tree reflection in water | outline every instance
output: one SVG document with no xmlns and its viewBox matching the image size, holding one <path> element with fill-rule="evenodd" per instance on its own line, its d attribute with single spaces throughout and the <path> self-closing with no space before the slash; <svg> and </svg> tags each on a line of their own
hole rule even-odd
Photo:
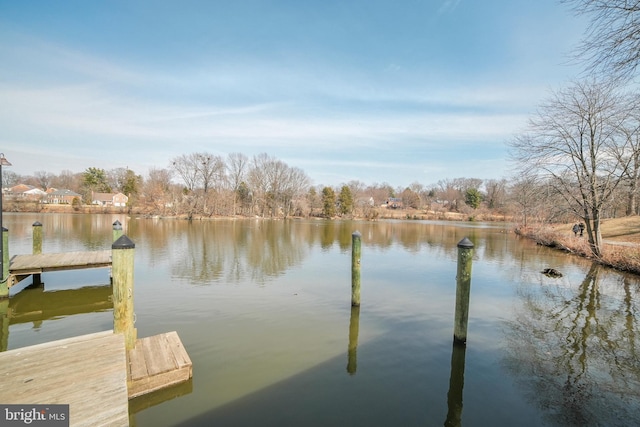
<svg viewBox="0 0 640 427">
<path fill-rule="evenodd" d="M 522 303 L 518 311 L 506 329 L 507 349 L 506 365 L 530 399 L 542 409 L 548 422 L 552 425 L 580 426 L 593 425 L 627 425 L 634 420 L 640 420 L 640 364 L 636 354 L 638 319 L 638 279 L 631 276 L 615 275 L 623 279 L 614 280 L 608 270 L 594 263 L 577 288 L 554 282 L 549 279 L 541 279 L 540 286 L 525 285 L 517 291 Z"/>
</svg>

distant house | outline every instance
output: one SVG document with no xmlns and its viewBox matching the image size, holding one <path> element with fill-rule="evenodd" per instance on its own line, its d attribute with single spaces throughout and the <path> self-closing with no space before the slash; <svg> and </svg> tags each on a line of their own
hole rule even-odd
<svg viewBox="0 0 640 427">
<path fill-rule="evenodd" d="M 387 208 L 396 209 L 402 209 L 403 207 L 403 203 L 401 198 L 389 198 L 386 203 L 387 207 Z"/>
<path fill-rule="evenodd" d="M 18 184 L 7 191 L 7 195 L 17 200 L 41 200 L 47 194 L 43 190 L 31 185 L 22 184 Z"/>
<path fill-rule="evenodd" d="M 66 189 L 61 189 L 59 190 L 49 191 L 46 196 L 46 202 L 50 204 L 72 204 L 75 198 L 81 199 L 82 197 L 81 195 L 70 190 Z"/>
<path fill-rule="evenodd" d="M 122 207 L 126 206 L 128 201 L 128 197 L 122 193 L 102 193 L 92 192 L 92 204 L 102 206 L 109 206 Z"/>
</svg>

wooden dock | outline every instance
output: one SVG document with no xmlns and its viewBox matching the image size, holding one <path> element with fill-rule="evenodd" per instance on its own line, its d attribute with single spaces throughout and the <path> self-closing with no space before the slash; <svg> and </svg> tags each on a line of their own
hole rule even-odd
<svg viewBox="0 0 640 427">
<path fill-rule="evenodd" d="M 9 265 L 9 288 L 32 274 L 36 283 L 40 282 L 40 274 L 45 272 L 76 269 L 112 267 L 112 301 L 114 320 L 114 330 L 47 343 L 0 353 L 0 404 L 69 404 L 71 426 L 125 426 L 129 425 L 128 400 L 138 396 L 189 381 L 192 377 L 192 363 L 175 331 L 146 338 L 136 339 L 137 332 L 134 326 L 133 295 L 133 266 L 135 245 L 125 234 L 114 241 L 110 250 L 103 251 L 18 255 L 11 258 Z M 0 346 L 8 335 L 8 322 L 0 323 Z M 39 314 L 40 308 L 31 306 L 24 310 L 31 314 Z M 5 314 L 9 308 L 8 301 L 3 303 Z M 8 297 L 8 287 L 4 287 L 3 294 Z"/>
<path fill-rule="evenodd" d="M 188 381 L 192 376 L 192 363 L 178 336 L 175 331 L 137 340 L 135 348 L 126 353 L 124 335 L 106 331 L 7 351 L 0 354 L 0 401 L 4 404 L 70 404 L 70 426 L 129 426 L 128 400 L 157 390 Z"/>
<path fill-rule="evenodd" d="M 46 272 L 78 269 L 99 268 L 103 268 L 112 266 L 112 250 L 101 250 L 99 251 L 75 252 L 53 253 L 25 255 L 15 255 L 10 259 L 8 287 L 11 287 L 31 275 L 41 274 Z"/>
<path fill-rule="evenodd" d="M 0 354 L 0 401 L 4 404 L 70 404 L 70 426 L 129 426 L 127 379 L 127 362 L 123 336 L 107 331 L 7 351 Z"/>
</svg>

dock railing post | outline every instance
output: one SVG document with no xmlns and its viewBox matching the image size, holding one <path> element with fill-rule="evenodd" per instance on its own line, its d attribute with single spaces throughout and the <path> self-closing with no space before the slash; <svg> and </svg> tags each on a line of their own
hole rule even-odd
<svg viewBox="0 0 640 427">
<path fill-rule="evenodd" d="M 466 343 L 470 294 L 471 278 L 473 250 L 474 244 L 466 237 L 458 243 L 458 257 L 456 281 L 457 281 L 456 290 L 455 318 L 454 321 L 454 342 L 462 343 Z"/>
<path fill-rule="evenodd" d="M 8 229 L 1 226 L 2 230 L 2 275 L 0 278 L 0 298 L 5 298 L 9 297 L 9 273 L 10 269 L 9 260 L 9 248 Z"/>
<path fill-rule="evenodd" d="M 43 241 L 42 234 L 42 224 L 37 221 L 32 224 L 32 230 L 33 250 L 33 254 L 42 254 L 42 245 Z"/>
<path fill-rule="evenodd" d="M 360 279 L 361 257 L 361 234 L 358 230 L 352 234 L 352 288 L 351 303 L 352 307 L 360 307 L 360 287 L 361 283 Z"/>
<path fill-rule="evenodd" d="M 135 244 L 125 235 L 121 235 L 112 245 L 112 265 L 113 287 L 114 333 L 123 333 L 125 338 L 125 346 L 128 351 L 135 347 L 137 336 L 137 332 L 134 326 L 134 300 L 133 296 L 134 280 L 134 260 Z"/>
<path fill-rule="evenodd" d="M 112 241 L 114 242 L 120 237 L 123 235 L 123 229 L 122 225 L 119 220 L 117 220 L 112 224 L 113 228 L 113 239 Z"/>
</svg>

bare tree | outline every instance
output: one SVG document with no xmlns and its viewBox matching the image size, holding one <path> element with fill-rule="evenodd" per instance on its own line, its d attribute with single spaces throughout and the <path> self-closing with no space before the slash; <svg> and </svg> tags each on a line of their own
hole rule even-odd
<svg viewBox="0 0 640 427">
<path fill-rule="evenodd" d="M 171 160 L 171 164 L 172 168 L 179 176 L 183 180 L 186 190 L 193 191 L 197 188 L 199 174 L 198 171 L 198 153 L 193 153 L 188 155 L 183 155 L 176 157 Z"/>
<path fill-rule="evenodd" d="M 41 171 L 37 171 L 34 173 L 34 177 L 38 183 L 38 186 L 42 189 L 46 191 L 51 185 L 52 180 L 54 176 L 52 173 L 42 170 Z"/>
<path fill-rule="evenodd" d="M 638 203 L 637 201 L 640 184 L 640 95 L 636 94 L 632 100 L 636 103 L 631 108 L 631 119 L 627 125 L 623 128 L 624 135 L 628 140 L 628 150 L 620 152 L 621 161 L 626 161 L 625 156 L 629 156 L 629 167 L 626 174 L 624 182 L 626 191 L 626 207 L 625 212 L 627 216 L 638 213 Z"/>
<path fill-rule="evenodd" d="M 437 195 L 438 199 L 444 203 L 450 211 L 454 211 L 458 209 L 458 201 L 463 199 L 463 194 L 461 189 L 460 182 L 450 179 L 444 179 L 437 182 Z"/>
<path fill-rule="evenodd" d="M 498 179 L 490 179 L 485 181 L 484 185 L 485 187 L 487 207 L 490 209 L 496 209 L 504 206 L 506 195 L 507 181 L 504 179 L 496 180 Z"/>
<path fill-rule="evenodd" d="M 226 166 L 227 168 L 227 172 L 228 182 L 233 193 L 233 210 L 232 214 L 236 215 L 236 205 L 239 191 L 241 186 L 241 183 L 245 181 L 248 170 L 249 159 L 246 155 L 239 153 L 229 153 Z"/>
<path fill-rule="evenodd" d="M 69 170 L 63 170 L 56 176 L 52 178 L 51 186 L 52 186 L 58 189 L 68 189 L 74 191 L 79 191 L 82 178 L 82 173 L 74 173 Z"/>
<path fill-rule="evenodd" d="M 2 180 L 2 188 L 7 188 L 12 187 L 20 183 L 20 182 L 23 178 L 23 177 L 12 171 L 8 170 L 7 171 L 3 171 Z"/>
<path fill-rule="evenodd" d="M 560 0 L 564 3 L 571 5 L 574 12 L 578 15 L 585 15 L 590 16 L 590 24 L 587 29 L 585 36 L 576 53 L 577 58 L 587 63 L 589 70 L 598 72 L 616 79 L 626 79 L 632 77 L 640 61 L 640 1 L 636 0 Z"/>
<path fill-rule="evenodd" d="M 153 167 L 149 169 L 147 178 L 144 182 L 143 191 L 144 198 L 147 206 L 151 209 L 151 213 L 158 214 L 164 214 L 167 207 L 172 206 L 174 202 L 171 197 L 171 189 L 172 185 L 171 180 L 172 172 L 168 169 L 162 169 Z"/>
<path fill-rule="evenodd" d="M 304 171 L 298 168 L 286 166 L 287 167 L 283 176 L 283 181 L 280 187 L 280 195 L 279 197 L 282 201 L 283 209 L 285 218 L 291 214 L 297 214 L 299 217 L 302 213 L 302 209 L 296 208 L 294 210 L 294 203 L 299 198 L 303 198 L 307 191 L 310 185 L 310 180 Z"/>
<path fill-rule="evenodd" d="M 537 181 L 537 177 L 532 175 L 527 175 L 523 176 L 519 176 L 514 179 L 509 192 L 509 198 L 515 206 L 516 216 L 520 217 L 522 225 L 526 228 L 529 224 L 529 219 L 534 213 L 535 208 L 538 204 L 535 196 L 539 195 Z"/>
<path fill-rule="evenodd" d="M 262 153 L 253 157 L 251 162 L 250 169 L 248 173 L 248 181 L 253 200 L 257 205 L 261 216 L 265 215 L 267 207 L 268 179 L 268 168 L 273 159 L 265 153 Z"/>
<path fill-rule="evenodd" d="M 207 153 L 195 153 L 194 157 L 197 176 L 197 180 L 201 186 L 202 190 L 202 210 L 204 214 L 216 213 L 217 209 L 217 201 L 219 197 L 213 197 L 214 203 L 213 212 L 209 212 L 210 190 L 212 189 L 219 193 L 222 188 L 226 177 L 225 172 L 225 165 L 223 159 L 219 156 L 214 155 Z"/>
<path fill-rule="evenodd" d="M 619 155 L 630 151 L 629 140 L 622 131 L 631 114 L 628 98 L 618 93 L 614 86 L 595 82 L 577 82 L 568 88 L 557 92 L 540 108 L 536 116 L 530 120 L 529 132 L 518 136 L 511 143 L 511 154 L 523 173 L 536 175 L 547 180 L 566 201 L 575 214 L 585 222 L 591 250 L 595 256 L 600 256 L 602 244 L 600 225 L 601 215 L 616 189 L 624 179 L 629 169 L 630 157 Z"/>
</svg>

